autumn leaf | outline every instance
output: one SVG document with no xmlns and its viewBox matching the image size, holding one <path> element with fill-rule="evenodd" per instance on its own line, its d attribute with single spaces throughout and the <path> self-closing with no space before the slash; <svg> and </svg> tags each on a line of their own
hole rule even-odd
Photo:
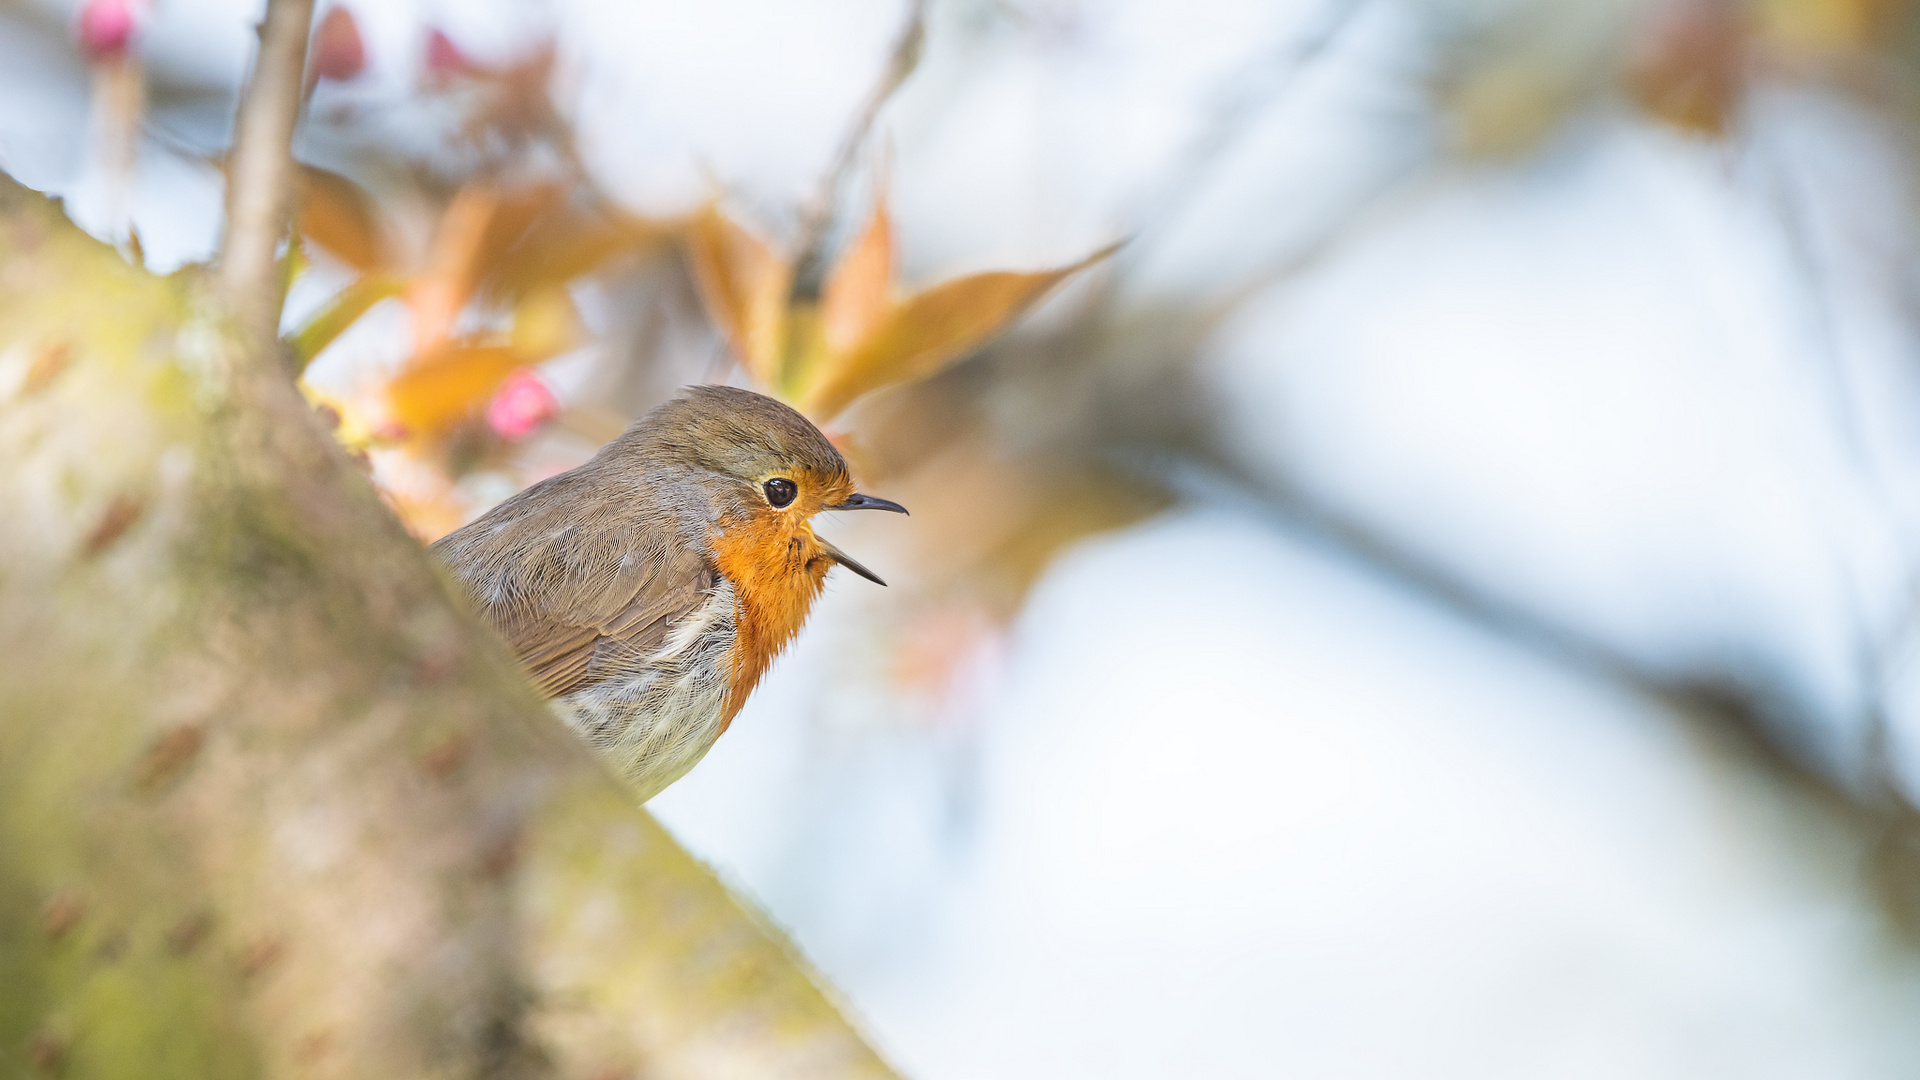
<svg viewBox="0 0 1920 1080">
<path fill-rule="evenodd" d="M 509 344 L 487 344 L 479 345 L 451 345 L 398 375 L 387 387 L 387 399 L 394 419 L 410 433 L 432 433 L 474 412 L 484 405 L 510 374 L 528 364 L 527 356 Z"/>
<path fill-rule="evenodd" d="M 291 335 L 289 343 L 303 367 L 378 303 L 392 297 L 403 298 L 413 319 L 414 347 L 405 370 L 384 387 L 386 417 L 410 439 L 432 440 L 458 419 L 477 414 L 514 370 L 535 365 L 573 348 L 588 337 L 567 285 L 615 256 L 659 243 L 667 233 L 651 222 L 589 200 L 578 200 L 562 185 L 546 184 L 507 190 L 475 182 L 457 190 L 442 211 L 426 253 L 410 267 L 369 271 L 342 290 Z M 475 336 L 460 325 L 473 307 L 494 330 Z M 355 206 L 351 198 L 334 197 L 315 204 L 327 208 Z M 374 221 L 371 217 L 332 213 L 321 220 Z M 319 179 L 334 196 L 358 190 Z M 384 267 L 385 254 L 362 262 Z"/>
<path fill-rule="evenodd" d="M 543 229 L 568 196 L 566 190 L 558 184 L 544 183 L 509 191 L 494 191 L 493 203 L 477 243 L 469 254 L 471 276 L 476 286 L 509 270 L 524 244 Z"/>
<path fill-rule="evenodd" d="M 848 353 L 878 326 L 890 307 L 893 272 L 893 244 L 891 222 L 883 198 L 876 198 L 872 214 L 863 232 L 829 275 L 822 292 L 821 321 L 827 349 L 834 353 Z"/>
<path fill-rule="evenodd" d="M 682 243 L 704 305 L 750 376 L 819 420 L 827 419 L 861 396 L 884 385 L 926 377 L 988 341 L 1066 278 L 1113 253 L 1116 244 L 1069 266 L 1038 272 L 988 272 L 946 282 L 899 301 L 894 300 L 893 229 L 882 197 L 877 196 L 867 225 L 828 275 L 818 304 L 789 297 L 793 263 L 709 204 L 684 230 Z"/>
<path fill-rule="evenodd" d="M 497 192 L 484 185 L 468 185 L 455 194 L 441 218 L 428 256 L 426 269 L 410 285 L 406 298 L 414 320 L 415 356 L 434 355 L 451 336 L 456 320 L 479 283 L 482 253 L 502 200 Z"/>
<path fill-rule="evenodd" d="M 724 216 L 710 203 L 686 227 L 683 238 L 686 255 L 703 303 L 750 374 L 767 387 L 779 385 L 786 330 L 785 307 L 792 268 L 765 243 Z"/>
<path fill-rule="evenodd" d="M 567 201 L 562 190 L 546 192 L 537 213 L 527 217 L 513 236 L 504 228 L 490 234 L 482 254 L 483 265 L 479 294 L 485 302 L 512 303 L 525 293 L 580 277 L 621 256 L 657 246 L 669 237 L 665 228 L 638 216 L 602 208 L 582 208 Z M 522 220 L 516 208 L 506 207 L 498 216 L 509 224 Z"/>
<path fill-rule="evenodd" d="M 833 353 L 798 396 L 797 406 L 818 420 L 829 419 L 858 398 L 882 386 L 928 377 L 991 339 L 1065 279 L 1114 253 L 1117 243 L 1069 266 L 1038 272 L 988 272 L 955 279 L 930 288 L 892 306 L 853 350 Z"/>
<path fill-rule="evenodd" d="M 1726 133 L 1743 98 L 1750 55 L 1750 28 L 1744 12 L 1704 0 L 1682 0 L 1652 11 L 1627 68 L 1627 86 L 1635 101 L 1650 114 L 1683 129 L 1716 136 Z"/>
<path fill-rule="evenodd" d="M 318 244 L 355 269 L 363 273 L 389 268 L 393 260 L 389 230 L 386 221 L 367 192 L 344 176 L 311 166 L 300 166 L 297 195 L 299 203 L 297 229 L 303 238 Z"/>
<path fill-rule="evenodd" d="M 418 359 L 387 385 L 387 400 L 393 418 L 411 434 L 431 434 L 483 407 L 513 372 L 545 361 L 575 346 L 585 336 L 569 293 L 563 285 L 556 284 L 529 294 L 517 308 L 511 335 L 504 341 L 457 341 Z"/>
</svg>

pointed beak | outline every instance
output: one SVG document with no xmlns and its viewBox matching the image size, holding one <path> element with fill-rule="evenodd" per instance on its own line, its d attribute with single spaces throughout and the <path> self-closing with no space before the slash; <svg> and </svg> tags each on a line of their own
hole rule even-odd
<svg viewBox="0 0 1920 1080">
<path fill-rule="evenodd" d="M 839 504 L 825 505 L 822 509 L 830 511 L 837 511 L 871 509 L 882 510 L 899 513 L 904 515 L 909 513 L 906 508 L 897 503 L 863 494 L 855 493 Z"/>
<path fill-rule="evenodd" d="M 862 577 L 884 587 L 888 584 L 876 574 L 842 551 L 816 534 L 815 539 L 824 552 L 840 564 Z"/>
<path fill-rule="evenodd" d="M 896 502 L 856 493 L 842 502 L 823 506 L 822 510 L 835 511 L 872 509 L 908 514 L 907 509 Z M 827 554 L 858 575 L 884 587 L 887 583 L 876 574 L 842 551 L 816 534 L 816 539 Z"/>
</svg>

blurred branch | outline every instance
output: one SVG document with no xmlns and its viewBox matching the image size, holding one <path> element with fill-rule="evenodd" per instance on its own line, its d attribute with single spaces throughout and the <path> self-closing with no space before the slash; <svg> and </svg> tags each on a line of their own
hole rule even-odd
<svg viewBox="0 0 1920 1080">
<path fill-rule="evenodd" d="M 1861 719 L 1867 731 L 1861 784 L 1873 810 L 1885 819 L 1877 878 L 1895 896 L 1896 910 L 1911 931 L 1920 932 L 1920 824 L 1898 772 L 1887 692 L 1887 662 L 1920 619 L 1920 583 L 1909 570 L 1899 614 L 1877 629 L 1871 611 L 1874 605 L 1853 573 L 1844 574 L 1847 608 L 1853 628 L 1855 668 L 1863 699 Z M 1831 425 L 1861 479 L 1881 496 L 1885 506 L 1898 506 L 1899 483 L 1889 475 L 1866 440 L 1867 419 L 1862 413 L 1864 405 L 1847 367 L 1848 360 L 1819 255 L 1808 195 L 1797 188 L 1790 159 L 1755 127 L 1746 141 L 1781 233 L 1791 269 L 1798 277 L 1812 348 L 1819 353 L 1819 371 Z M 1920 552 L 1905 516 L 1894 511 L 1886 516 L 1899 551 Z"/>
<path fill-rule="evenodd" d="M 843 186 L 881 110 L 918 65 L 924 44 L 927 0 L 909 0 L 907 19 L 889 53 L 887 62 L 848 128 L 815 193 L 801 211 L 800 233 L 794 250 L 798 252 L 791 289 L 793 301 L 817 300 L 825 278 L 826 258 L 825 248 Z"/>
<path fill-rule="evenodd" d="M 1788 257 L 1787 262 L 1804 287 L 1800 292 L 1813 346 L 1822 355 L 1825 395 L 1830 422 L 1857 466 L 1870 477 L 1878 475 L 1859 436 L 1859 418 L 1854 407 L 1856 397 L 1846 371 L 1836 321 L 1820 269 L 1804 197 L 1794 187 L 1791 168 L 1755 130 L 1746 140 L 1746 148 L 1758 167 L 1766 201 L 1772 207 Z M 1906 551 L 1920 550 L 1908 544 Z"/>
<path fill-rule="evenodd" d="M 1311 64 L 1327 52 L 1368 0 L 1327 0 L 1303 32 L 1229 76 L 1216 91 L 1196 131 L 1184 149 L 1173 158 L 1169 170 L 1128 215 L 1131 236 L 1149 238 L 1171 221 L 1201 189 L 1212 167 L 1250 131 L 1259 115 L 1290 88 Z M 1119 257 L 1127 263 L 1138 263 L 1148 244 L 1138 238 Z M 1114 283 L 1121 275 L 1113 274 L 1107 280 Z"/>
<path fill-rule="evenodd" d="M 295 169 L 290 146 L 303 102 L 303 75 L 314 0 L 268 0 L 266 15 L 258 30 L 260 43 L 253 70 L 239 101 L 227 171 L 226 230 L 220 257 L 218 287 L 227 309 L 244 336 L 244 354 L 258 359 L 273 355 L 284 283 L 276 269 L 277 246 L 288 230 Z"/>
<path fill-rule="evenodd" d="M 1386 578 L 1434 600 L 1505 639 L 1523 645 L 1668 708 L 1862 830 L 1870 839 L 1868 871 L 1878 904 L 1892 925 L 1920 945 L 1920 813 L 1878 773 L 1878 763 L 1869 759 L 1867 776 L 1841 778 L 1819 764 L 1822 755 L 1795 734 L 1817 729 L 1785 687 L 1768 687 L 1762 673 L 1729 670 L 1718 676 L 1664 674 L 1575 629 L 1487 591 L 1280 477 L 1249 478 L 1218 459 L 1204 466 L 1210 473 L 1190 486 L 1230 488 L 1224 497 L 1238 501 L 1249 498 L 1277 514 L 1283 525 L 1321 539 L 1358 558 Z M 1884 735 L 1884 727 L 1869 730 L 1870 741 Z"/>
</svg>

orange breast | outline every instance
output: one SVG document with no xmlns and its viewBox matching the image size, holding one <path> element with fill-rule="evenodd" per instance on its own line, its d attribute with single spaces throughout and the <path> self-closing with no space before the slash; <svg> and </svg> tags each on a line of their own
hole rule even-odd
<svg viewBox="0 0 1920 1080">
<path fill-rule="evenodd" d="M 731 679 L 720 731 L 724 732 L 772 661 L 800 630 L 832 564 L 830 558 L 821 553 L 806 523 L 761 519 L 723 523 L 713 543 L 718 570 L 733 584 L 736 596 L 736 636 L 730 660 Z"/>
</svg>

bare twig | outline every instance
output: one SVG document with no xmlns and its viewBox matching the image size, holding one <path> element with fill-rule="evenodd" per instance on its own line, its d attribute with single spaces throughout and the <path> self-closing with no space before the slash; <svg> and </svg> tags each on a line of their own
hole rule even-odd
<svg viewBox="0 0 1920 1080">
<path fill-rule="evenodd" d="M 927 0 L 910 0 L 906 21 L 890 52 L 888 61 L 849 126 L 814 195 L 802 209 L 792 292 L 796 299 L 810 300 L 817 297 L 824 278 L 825 245 L 842 189 L 881 109 L 918 65 L 924 44 Z"/>
<path fill-rule="evenodd" d="M 1281 476 L 1269 474 L 1255 478 L 1217 456 L 1173 478 L 1174 485 L 1202 498 L 1246 508 L 1293 535 L 1320 540 L 1362 562 L 1369 570 L 1516 644 L 1670 708 L 1685 717 L 1737 737 L 1750 757 L 1828 806 L 1864 818 L 1878 816 L 1859 777 L 1833 769 L 1825 755 L 1802 735 L 1811 727 L 1803 704 L 1784 680 L 1773 679 L 1770 671 L 1729 666 L 1717 672 L 1664 671 L 1581 629 L 1485 587 Z"/>
<path fill-rule="evenodd" d="M 1269 105 L 1293 85 L 1298 77 L 1333 45 L 1363 7 L 1367 0 L 1327 0 L 1300 34 L 1261 54 L 1221 83 L 1187 146 L 1173 158 L 1169 168 L 1122 219 L 1129 235 L 1136 238 L 1116 261 L 1123 265 L 1137 265 L 1157 233 L 1185 207 L 1222 156 L 1239 142 Z M 1097 290 L 1094 307 L 1105 300 L 1122 275 L 1109 272 L 1106 289 Z"/>
<path fill-rule="evenodd" d="M 276 250 L 286 231 L 291 212 L 294 166 L 290 146 L 302 103 L 303 74 L 314 0 L 269 0 L 264 19 L 258 29 L 260 44 L 253 70 L 239 103 L 227 170 L 226 229 L 220 259 L 218 290 L 244 337 L 248 356 L 273 356 L 283 286 L 276 268 Z"/>
<path fill-rule="evenodd" d="M 1899 551 L 1912 553 L 1920 547 L 1901 508 L 1900 488 L 1868 441 L 1864 405 L 1848 370 L 1848 359 L 1831 299 L 1833 288 L 1822 271 L 1809 198 L 1795 183 L 1794 171 L 1779 145 L 1762 138 L 1757 128 L 1747 143 L 1766 197 L 1773 206 L 1790 265 L 1800 279 L 1809 337 L 1824 387 L 1828 415 L 1843 450 L 1864 483 L 1879 496 Z M 1912 828 L 1914 811 L 1895 760 L 1887 669 L 1891 657 L 1920 617 L 1914 598 L 1920 594 L 1920 576 L 1909 562 L 1901 589 L 1907 598 L 1897 615 L 1876 626 L 1872 593 L 1879 588 L 1862 583 L 1856 573 L 1843 573 L 1847 606 L 1855 635 L 1855 666 L 1861 690 L 1861 720 L 1867 732 L 1863 766 L 1868 797 L 1889 820 L 1899 819 Z M 1920 897 L 1906 896 L 1908 904 Z"/>
</svg>

